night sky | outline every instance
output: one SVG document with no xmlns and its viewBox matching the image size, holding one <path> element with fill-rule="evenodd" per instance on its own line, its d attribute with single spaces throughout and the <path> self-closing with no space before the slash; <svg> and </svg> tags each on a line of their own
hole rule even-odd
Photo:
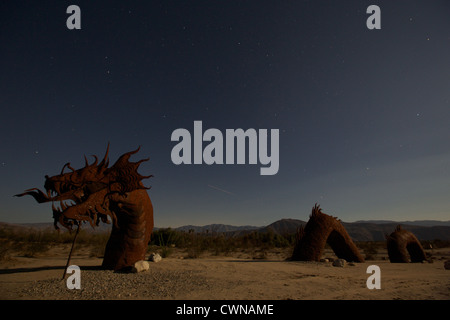
<svg viewBox="0 0 450 320">
<path fill-rule="evenodd" d="M 91 155 L 103 156 L 109 141 L 111 164 L 123 153 L 142 147 L 130 160 L 151 159 L 140 166 L 139 173 L 155 177 L 144 181 L 154 205 L 155 225 L 159 227 L 175 227 L 187 224 L 202 225 L 213 223 L 263 226 L 282 218 L 307 219 L 316 201 L 327 212 L 345 221 L 390 219 L 399 220 L 450 219 L 450 1 L 215 1 L 8 1 L 0 1 L 0 222 L 52 222 L 51 204 L 39 204 L 31 197 L 18 198 L 12 196 L 34 186 L 43 189 L 45 175 L 57 175 L 67 161 L 75 168 L 84 166 L 84 154 L 93 162 Z M 203 129 L 279 129 L 280 165 L 277 175 L 260 175 L 260 165 L 174 165 L 171 160 L 172 132 L 180 127 L 192 132 L 195 120 L 203 121 Z M 68 30 L 66 8 L 74 3 L 81 8 L 81 30 Z M 373 3 L 381 8 L 381 30 L 368 30 L 366 8 Z"/>
</svg>

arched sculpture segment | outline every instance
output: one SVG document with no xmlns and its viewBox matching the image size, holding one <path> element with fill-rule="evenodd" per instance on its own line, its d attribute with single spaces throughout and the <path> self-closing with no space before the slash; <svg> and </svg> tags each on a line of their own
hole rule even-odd
<svg viewBox="0 0 450 320">
<path fill-rule="evenodd" d="M 364 259 L 361 255 L 358 249 L 339 220 L 322 212 L 317 204 L 313 207 L 309 220 L 304 228 L 300 227 L 297 232 L 297 239 L 293 254 L 291 259 L 299 261 L 319 261 L 323 253 L 326 243 L 328 243 L 338 257 L 349 261 L 360 262 L 364 262 Z"/>
<path fill-rule="evenodd" d="M 386 236 L 387 240 L 387 245 L 388 255 L 391 263 L 396 263 L 421 262 L 427 259 L 423 248 L 421 244 L 414 234 L 398 225 L 394 231 L 388 236 Z"/>
</svg>

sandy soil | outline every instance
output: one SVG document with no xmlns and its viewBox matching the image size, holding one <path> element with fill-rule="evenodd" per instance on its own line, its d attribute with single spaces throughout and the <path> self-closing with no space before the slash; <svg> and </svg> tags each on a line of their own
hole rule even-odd
<svg viewBox="0 0 450 320">
<path fill-rule="evenodd" d="M 394 300 L 398 299 L 415 300 L 450 300 L 450 270 L 445 270 L 444 261 L 450 259 L 450 248 L 433 251 L 434 263 L 394 264 L 385 259 L 373 260 L 363 263 L 348 264 L 344 267 L 334 267 L 331 262 L 294 262 L 285 260 L 290 252 L 281 250 L 266 254 L 264 259 L 256 259 L 243 255 L 222 256 L 204 255 L 196 259 L 182 259 L 183 252 L 175 252 L 158 263 L 150 262 L 150 270 L 137 274 L 121 274 L 98 269 L 103 259 L 92 258 L 87 254 L 80 253 L 72 257 L 71 263 L 81 267 L 81 290 L 70 290 L 66 288 L 66 280 L 61 280 L 67 258 L 68 248 L 56 248 L 44 256 L 35 258 L 14 256 L 0 264 L 0 299 L 46 299 L 156 299 L 207 300 L 211 299 L 226 300 L 243 299 L 260 300 L 264 299 L 277 300 L 291 299 L 295 300 L 310 299 L 329 300 L 342 299 L 349 300 L 372 299 Z M 370 274 L 366 273 L 368 265 L 379 265 L 381 272 L 381 289 L 369 290 L 365 284 Z"/>
</svg>

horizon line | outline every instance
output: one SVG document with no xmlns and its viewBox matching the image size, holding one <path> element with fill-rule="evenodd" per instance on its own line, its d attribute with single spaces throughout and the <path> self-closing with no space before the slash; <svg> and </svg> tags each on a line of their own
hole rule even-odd
<svg viewBox="0 0 450 320">
<path fill-rule="evenodd" d="M 302 221 L 307 223 L 309 219 L 305 220 L 293 218 L 282 218 L 265 225 L 238 224 L 220 223 L 194 224 L 184 224 L 176 226 L 166 226 L 162 227 L 158 226 L 154 226 L 154 228 L 164 229 L 167 228 L 178 228 L 190 226 L 197 227 L 204 227 L 214 225 L 219 225 L 237 227 L 248 227 L 261 228 L 266 227 L 276 222 L 284 220 L 293 220 Z M 341 222 L 346 223 L 374 223 L 379 222 L 394 223 L 421 222 L 430 221 L 437 222 L 450 223 L 450 220 L 429 219 L 413 220 L 397 220 L 375 219 L 368 220 L 364 220 L 346 221 L 340 220 Z M 54 224 L 54 221 L 30 222 L 16 222 L 0 221 L 0 223 L 21 225 L 26 224 Z M 107 224 L 102 222 L 101 226 L 112 226 L 112 223 Z"/>
</svg>

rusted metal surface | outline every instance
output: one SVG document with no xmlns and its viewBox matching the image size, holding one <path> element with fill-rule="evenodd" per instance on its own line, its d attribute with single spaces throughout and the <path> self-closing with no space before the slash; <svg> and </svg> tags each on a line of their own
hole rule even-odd
<svg viewBox="0 0 450 320">
<path fill-rule="evenodd" d="M 107 244 L 102 267 L 117 270 L 133 265 L 136 261 L 144 259 L 147 247 L 153 228 L 153 206 L 142 180 L 153 176 L 141 176 L 137 171 L 140 164 L 149 159 L 144 159 L 137 162 L 130 162 L 129 157 L 138 152 L 140 148 L 124 154 L 110 168 L 108 156 L 109 150 L 109 144 L 106 153 L 102 161 L 98 164 L 98 158 L 94 155 L 95 161 L 90 164 L 85 156 L 85 166 L 77 171 L 67 162 L 63 167 L 60 174 L 51 177 L 45 176 L 44 192 L 35 187 L 15 196 L 31 195 L 39 203 L 52 202 L 53 215 L 55 228 L 59 229 L 59 224 L 71 231 L 73 226 L 88 222 L 92 227 L 98 226 L 100 222 L 113 224 L 110 238 Z M 54 203 L 59 201 L 59 209 Z"/>
<path fill-rule="evenodd" d="M 335 217 L 323 213 L 320 207 L 316 204 L 312 209 L 309 221 L 304 228 L 299 228 L 297 232 L 296 244 L 291 259 L 302 261 L 319 261 L 323 253 L 326 244 L 328 243 L 338 257 L 349 261 L 360 262 L 364 262 L 364 259 L 356 246 L 340 221 Z"/>
<path fill-rule="evenodd" d="M 388 253 L 389 258 L 390 262 L 397 263 L 420 262 L 427 260 L 425 252 L 420 242 L 414 234 L 410 231 L 403 229 L 399 224 L 394 231 L 390 235 L 386 236 Z"/>
</svg>

